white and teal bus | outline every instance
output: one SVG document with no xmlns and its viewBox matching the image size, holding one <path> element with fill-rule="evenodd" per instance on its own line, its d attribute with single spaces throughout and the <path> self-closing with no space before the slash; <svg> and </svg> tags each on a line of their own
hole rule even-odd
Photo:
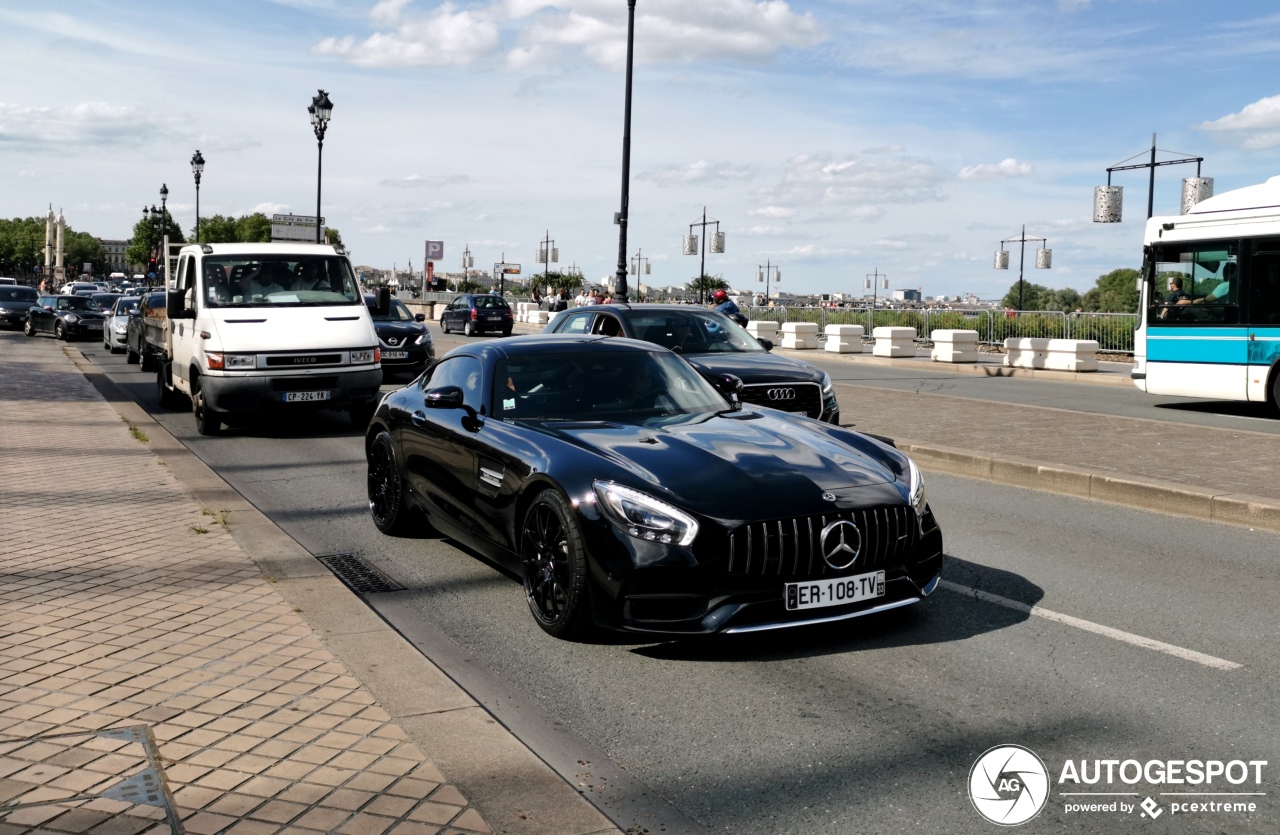
<svg viewBox="0 0 1280 835">
<path fill-rule="evenodd" d="M 1144 262 L 1140 284 L 1140 311 L 1145 311 L 1135 335 L 1135 364 L 1131 374 L 1138 388 L 1148 393 L 1228 400 L 1268 402 L 1280 410 L 1280 176 L 1265 183 L 1227 192 L 1200 202 L 1186 215 L 1150 218 L 1144 237 Z"/>
</svg>

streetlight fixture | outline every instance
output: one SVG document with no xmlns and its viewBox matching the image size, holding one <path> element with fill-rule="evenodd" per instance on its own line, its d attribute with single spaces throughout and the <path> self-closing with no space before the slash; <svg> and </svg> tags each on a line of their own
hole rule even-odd
<svg viewBox="0 0 1280 835">
<path fill-rule="evenodd" d="M 332 112 L 333 106 L 326 91 L 320 89 L 308 109 L 318 145 L 317 170 L 316 244 L 322 243 L 321 198 L 322 166 L 322 153 L 324 137 Z"/>
<path fill-rule="evenodd" d="M 766 284 L 765 301 L 765 307 L 768 306 L 770 294 L 770 280 L 780 283 L 781 279 L 780 268 L 776 265 L 772 265 L 770 260 L 767 260 L 766 265 L 758 266 L 758 270 L 756 279 L 758 284 L 762 282 Z"/>
<path fill-rule="evenodd" d="M 714 224 L 715 230 L 711 236 L 710 248 L 713 254 L 725 252 L 725 234 L 719 231 L 719 221 L 707 217 L 705 205 L 700 221 L 696 220 L 689 224 L 689 233 L 683 238 L 683 254 L 688 255 L 698 254 L 699 248 L 699 236 L 692 233 L 695 226 L 702 227 L 701 246 L 701 257 L 700 270 L 697 285 L 698 299 L 699 303 L 704 303 L 704 295 L 703 276 L 705 276 L 705 258 L 707 247 L 707 240 L 706 227 Z"/>
<path fill-rule="evenodd" d="M 558 247 L 555 246 L 555 241 L 549 237 L 549 229 L 544 239 L 540 243 L 535 256 L 536 263 L 542 263 L 545 265 L 544 270 L 544 282 L 548 280 L 549 272 L 549 265 L 552 263 L 558 263 Z"/>
<path fill-rule="evenodd" d="M 1156 134 L 1153 133 L 1149 162 L 1127 165 L 1123 163 L 1142 155 L 1136 155 L 1115 166 L 1107 168 L 1108 180 L 1106 186 L 1095 187 L 1094 223 L 1116 223 L 1121 222 L 1123 193 L 1123 187 L 1111 185 L 1111 174 L 1116 171 L 1149 168 L 1148 220 L 1153 216 L 1154 198 L 1154 177 L 1156 168 L 1170 165 L 1195 163 L 1197 167 L 1196 177 L 1183 179 L 1181 214 L 1186 214 L 1198 203 L 1213 196 L 1213 178 L 1204 178 L 1200 176 L 1203 157 L 1191 157 L 1156 162 Z"/>
<path fill-rule="evenodd" d="M 628 300 L 627 269 L 627 226 L 629 218 L 629 181 L 631 116 L 635 12 L 636 0 L 627 0 L 628 10 L 627 46 L 622 167 L 621 204 L 619 212 L 615 214 L 615 222 L 619 227 L 619 240 L 618 259 L 616 268 L 614 293 L 617 301 L 625 304 Z"/>
<path fill-rule="evenodd" d="M 461 258 L 461 267 L 463 271 L 463 281 L 469 280 L 469 270 L 474 268 L 474 258 L 469 249 L 469 243 L 468 243 Z M 461 290 L 460 286 L 455 288 Z"/>
<path fill-rule="evenodd" d="M 878 266 L 871 274 L 866 274 L 864 281 L 864 289 L 873 289 L 873 303 L 869 315 L 869 320 L 870 330 L 874 336 L 874 315 L 878 305 L 878 289 L 888 289 L 888 279 L 887 275 L 878 273 Z"/>
<path fill-rule="evenodd" d="M 628 273 L 632 275 L 647 275 L 651 274 L 651 259 L 647 257 L 642 256 L 642 249 L 638 248 L 636 255 L 632 256 L 628 268 Z M 637 281 L 637 290 L 639 287 L 639 281 Z"/>
<path fill-rule="evenodd" d="M 1041 242 L 1042 246 L 1036 253 L 1036 261 L 1035 268 L 1040 269 L 1050 269 L 1052 265 L 1052 250 L 1046 248 L 1042 245 L 1047 242 L 1047 238 L 1035 236 L 1027 236 L 1024 224 L 1020 235 L 1005 239 L 1000 243 L 1005 244 L 1013 242 L 1020 242 L 1020 265 L 1018 307 L 1020 313 L 1023 308 L 1024 274 L 1025 256 L 1025 245 L 1027 241 Z M 1002 248 L 995 252 L 994 268 L 1000 270 L 1007 270 L 1009 262 L 1009 251 Z"/>
<path fill-rule="evenodd" d="M 198 149 L 197 149 L 191 160 L 191 166 L 195 181 L 196 195 L 196 218 L 195 231 L 196 243 L 200 243 L 200 225 L 199 196 L 201 179 L 205 161 Z"/>
</svg>

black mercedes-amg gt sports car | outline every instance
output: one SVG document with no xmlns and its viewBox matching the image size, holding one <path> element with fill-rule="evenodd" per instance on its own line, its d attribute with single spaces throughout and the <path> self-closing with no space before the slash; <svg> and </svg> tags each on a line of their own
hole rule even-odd
<svg viewBox="0 0 1280 835">
<path fill-rule="evenodd" d="M 800 415 L 741 403 L 741 380 L 727 373 L 710 383 L 679 355 L 651 343 L 619 337 L 540 335 L 467 345 L 449 353 L 409 386 L 386 394 L 367 430 L 368 500 L 373 521 L 382 532 L 403 532 L 421 511 L 437 530 L 522 575 L 532 617 L 548 634 L 578 639 L 596 627 L 671 635 L 745 632 L 849 619 L 918 602 L 937 587 L 944 545 L 916 464 L 888 443 Z"/>
</svg>

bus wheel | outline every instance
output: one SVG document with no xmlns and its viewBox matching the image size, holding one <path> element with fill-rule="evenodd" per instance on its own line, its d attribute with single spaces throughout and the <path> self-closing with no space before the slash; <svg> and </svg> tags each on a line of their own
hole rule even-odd
<svg viewBox="0 0 1280 835">
<path fill-rule="evenodd" d="M 1273 417 L 1280 417 L 1280 365 L 1276 365 L 1272 370 L 1269 397 L 1269 401 Z"/>
</svg>

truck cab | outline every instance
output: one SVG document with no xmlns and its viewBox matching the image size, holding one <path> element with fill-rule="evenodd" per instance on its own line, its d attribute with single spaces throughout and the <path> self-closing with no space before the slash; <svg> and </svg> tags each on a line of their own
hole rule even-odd
<svg viewBox="0 0 1280 835">
<path fill-rule="evenodd" d="M 163 332 L 164 347 L 157 371 L 157 383 L 162 401 L 170 401 L 180 391 L 192 400 L 198 430 L 204 435 L 216 435 L 229 417 L 266 412 L 292 412 L 321 408 L 346 411 L 360 427 L 369 421 L 378 401 L 382 374 L 377 336 L 360 287 L 347 257 L 330 245 L 270 243 L 184 245 L 178 252 L 168 281 L 166 326 Z"/>
</svg>

